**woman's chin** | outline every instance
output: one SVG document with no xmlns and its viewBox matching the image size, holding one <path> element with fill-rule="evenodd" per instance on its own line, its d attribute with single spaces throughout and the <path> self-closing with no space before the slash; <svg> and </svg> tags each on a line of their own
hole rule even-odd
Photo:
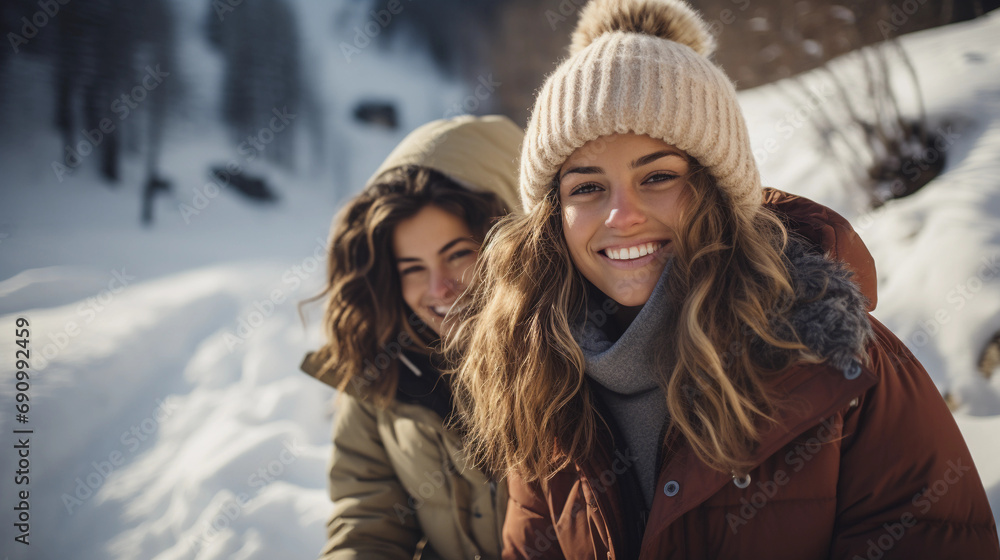
<svg viewBox="0 0 1000 560">
<path fill-rule="evenodd" d="M 652 291 L 652 286 L 648 289 L 638 289 L 624 293 L 620 293 L 612 297 L 620 306 L 627 307 L 642 307 L 648 300 Z"/>
<path fill-rule="evenodd" d="M 644 305 L 649 299 L 658 280 L 658 276 L 644 274 L 640 277 L 630 276 L 617 279 L 609 286 L 607 290 L 600 290 L 620 305 L 626 307 L 634 307 Z"/>
</svg>

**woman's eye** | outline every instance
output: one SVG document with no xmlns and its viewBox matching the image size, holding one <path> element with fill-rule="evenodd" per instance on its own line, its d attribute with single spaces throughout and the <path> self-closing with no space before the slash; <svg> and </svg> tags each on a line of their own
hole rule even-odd
<svg viewBox="0 0 1000 560">
<path fill-rule="evenodd" d="M 469 256 L 475 253 L 476 251 L 469 249 L 463 249 L 453 253 L 449 256 L 449 260 L 453 261 L 458 260 L 464 257 Z"/>
<path fill-rule="evenodd" d="M 670 181 L 675 179 L 679 177 L 679 175 L 671 173 L 654 173 L 643 182 L 648 183 L 656 183 Z"/>
<path fill-rule="evenodd" d="M 602 187 L 594 183 L 585 183 L 574 188 L 570 191 L 569 195 L 571 196 L 581 194 L 585 194 L 595 192 Z"/>
<path fill-rule="evenodd" d="M 423 266 L 410 266 L 399 271 L 400 276 L 403 276 L 423 270 Z"/>
</svg>

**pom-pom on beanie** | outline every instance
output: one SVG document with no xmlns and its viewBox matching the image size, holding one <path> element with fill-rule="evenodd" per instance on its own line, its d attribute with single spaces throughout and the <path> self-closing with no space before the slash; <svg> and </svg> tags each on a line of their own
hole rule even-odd
<svg viewBox="0 0 1000 560">
<path fill-rule="evenodd" d="M 582 11 L 571 41 L 570 54 L 547 78 L 536 99 L 526 133 L 520 163 L 520 192 L 523 209 L 528 212 L 549 193 L 560 167 L 574 151 L 590 141 L 612 134 L 634 133 L 662 140 L 686 152 L 706 168 L 726 197 L 736 208 L 753 212 L 762 202 L 762 186 L 732 81 L 709 59 L 716 45 L 705 23 L 684 0 L 592 0 Z"/>
</svg>

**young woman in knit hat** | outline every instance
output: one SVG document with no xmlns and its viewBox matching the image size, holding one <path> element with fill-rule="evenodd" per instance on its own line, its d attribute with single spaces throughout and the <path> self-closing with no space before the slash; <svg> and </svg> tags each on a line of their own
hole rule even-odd
<svg viewBox="0 0 1000 560">
<path fill-rule="evenodd" d="M 459 362 L 455 387 L 474 455 L 509 478 L 510 499 L 504 530 L 504 558 L 824 559 L 829 558 L 998 558 L 997 530 L 980 478 L 949 410 L 922 366 L 892 333 L 867 313 L 875 304 L 874 265 L 862 242 L 839 215 L 815 203 L 762 187 L 732 82 L 709 60 L 714 44 L 699 16 L 680 0 L 597 0 L 583 9 L 568 58 L 548 77 L 536 100 L 519 163 L 523 214 L 505 220 L 492 231 L 481 254 L 474 285 L 463 297 L 450 348 Z"/>
<path fill-rule="evenodd" d="M 518 207 L 515 163 L 524 133 L 506 117 L 462 117 L 431 122 L 415 130 L 389 155 L 364 188 L 335 218 L 329 252 L 328 283 L 320 297 L 325 299 L 325 346 L 307 356 L 302 369 L 339 390 L 328 486 L 334 506 L 322 559 L 372 558 L 410 560 L 419 552 L 421 558 L 461 560 L 472 558 L 494 559 L 500 557 L 500 531 L 507 502 L 506 487 L 465 461 L 459 435 L 444 424 L 453 411 L 449 383 L 440 377 L 441 359 L 433 350 L 450 326 L 449 308 L 462 292 L 487 230 L 501 216 Z"/>
</svg>

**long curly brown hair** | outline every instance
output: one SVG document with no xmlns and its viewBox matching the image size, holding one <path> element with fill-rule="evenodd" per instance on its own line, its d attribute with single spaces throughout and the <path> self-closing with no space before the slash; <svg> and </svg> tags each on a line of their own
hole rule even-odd
<svg viewBox="0 0 1000 560">
<path fill-rule="evenodd" d="M 490 232 L 480 255 L 472 284 L 456 305 L 461 309 L 445 353 L 455 365 L 453 385 L 463 427 L 468 433 L 469 454 L 500 475 L 515 474 L 528 481 L 548 478 L 560 470 L 592 453 L 600 419 L 585 376 L 583 354 L 571 331 L 585 306 L 586 281 L 574 267 L 563 235 L 557 191 L 553 189 L 529 214 L 508 216 Z M 764 378 L 795 360 L 820 361 L 799 340 L 782 338 L 777 332 L 795 332 L 782 318 L 795 298 L 783 252 L 789 236 L 779 217 L 763 207 L 750 212 L 729 205 L 709 173 L 692 160 L 685 188 L 689 201 L 681 217 L 668 286 L 678 318 L 673 329 L 663 334 L 675 361 L 658 372 L 665 393 L 672 431 L 680 431 L 704 463 L 724 472 L 746 472 L 750 452 L 773 413 L 776 401 L 765 389 Z M 743 350 L 764 345 L 764 353 Z"/>
<path fill-rule="evenodd" d="M 430 204 L 463 219 L 477 241 L 482 242 L 492 224 L 508 211 L 498 196 L 488 192 L 473 192 L 435 170 L 417 166 L 404 166 L 390 171 L 368 186 L 342 209 L 334 219 L 328 253 L 327 283 L 323 291 L 308 301 L 325 298 L 323 329 L 327 340 L 316 354 L 323 364 L 319 377 L 328 379 L 341 390 L 384 406 L 391 402 L 396 390 L 400 352 L 407 349 L 425 353 L 437 336 L 409 307 L 402 298 L 398 270 L 393 256 L 392 237 L 395 227 Z"/>
</svg>

